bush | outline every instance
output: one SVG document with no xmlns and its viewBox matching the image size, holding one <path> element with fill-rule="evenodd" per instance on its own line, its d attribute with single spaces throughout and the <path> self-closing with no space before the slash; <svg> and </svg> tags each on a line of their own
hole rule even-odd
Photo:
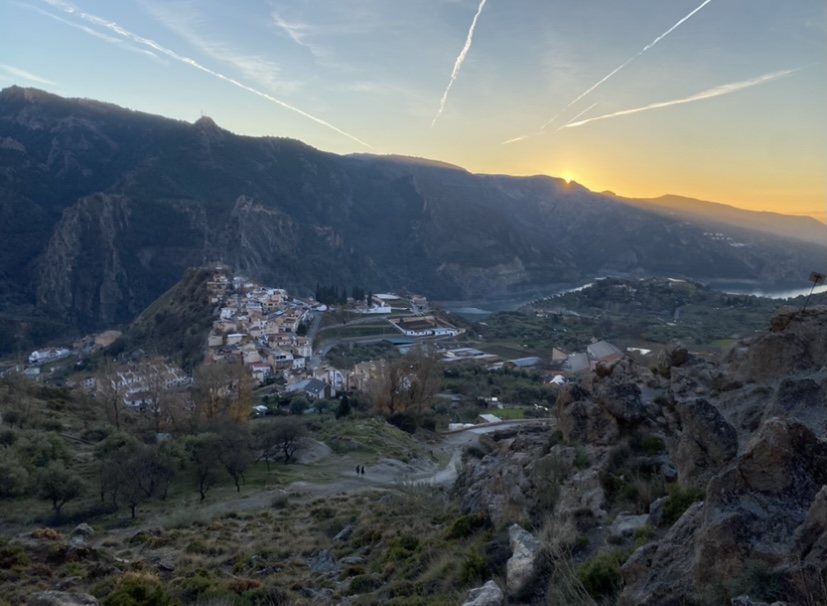
<svg viewBox="0 0 827 606">
<path fill-rule="evenodd" d="M 665 504 L 664 509 L 664 521 L 670 525 L 675 523 L 694 502 L 703 500 L 704 496 L 703 492 L 697 489 L 690 488 L 684 489 L 677 484 L 673 484 L 667 488 L 669 498 Z"/>
<path fill-rule="evenodd" d="M 487 521 L 483 515 L 479 514 L 467 514 L 456 519 L 449 528 L 446 533 L 446 538 L 451 539 L 458 539 L 467 537 L 474 533 L 476 530 L 485 526 Z"/>
<path fill-rule="evenodd" d="M 784 597 L 784 593 L 777 578 L 772 574 L 770 566 L 762 561 L 750 561 L 741 575 L 732 582 L 731 592 L 733 596 L 746 595 L 757 601 L 773 602 Z"/>
<path fill-rule="evenodd" d="M 117 583 L 115 589 L 101 601 L 104 606 L 179 606 L 180 602 L 171 595 L 157 577 L 150 575 L 138 573 L 126 573 Z"/>
<path fill-rule="evenodd" d="M 376 589 L 381 585 L 380 581 L 372 576 L 367 574 L 354 577 L 351 581 L 348 592 L 349 595 L 367 593 Z"/>
<path fill-rule="evenodd" d="M 289 502 L 289 497 L 285 494 L 277 494 L 272 498 L 271 503 L 271 507 L 275 509 L 284 509 L 288 506 Z"/>
<path fill-rule="evenodd" d="M 471 585 L 481 581 L 485 581 L 489 573 L 488 564 L 486 558 L 481 554 L 475 551 L 469 554 L 462 563 L 460 571 L 460 582 L 464 585 Z"/>
<path fill-rule="evenodd" d="M 577 578 L 589 594 L 596 599 L 606 596 L 611 596 L 621 588 L 622 580 L 620 573 L 620 567 L 630 555 L 629 551 L 624 550 L 602 551 L 576 569 Z"/>
</svg>

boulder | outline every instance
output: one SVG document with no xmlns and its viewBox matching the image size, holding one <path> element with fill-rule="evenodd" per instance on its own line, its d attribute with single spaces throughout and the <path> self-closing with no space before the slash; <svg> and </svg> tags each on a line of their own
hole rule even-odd
<svg viewBox="0 0 827 606">
<path fill-rule="evenodd" d="M 540 547 L 540 542 L 536 537 L 517 524 L 513 524 L 509 529 L 509 536 L 512 554 L 507 563 L 507 584 L 508 592 L 512 595 L 518 595 L 527 589 L 530 583 L 534 580 L 536 571 L 535 567 L 536 557 Z"/>
<path fill-rule="evenodd" d="M 624 539 L 629 538 L 633 535 L 635 531 L 644 527 L 648 524 L 650 518 L 650 514 L 635 515 L 625 512 L 621 512 L 616 517 L 608 529 L 608 535 L 610 539 Z"/>
<path fill-rule="evenodd" d="M 497 584 L 493 580 L 489 580 L 481 587 L 470 590 L 467 597 L 461 606 L 502 606 L 505 598 L 503 592 Z"/>
<path fill-rule="evenodd" d="M 311 555 L 308 561 L 311 571 L 315 573 L 331 573 L 339 571 L 340 567 L 332 553 L 328 550 L 320 550 Z"/>
<path fill-rule="evenodd" d="M 88 538 L 94 536 L 95 532 L 93 528 L 87 523 L 80 523 L 72 532 L 72 536 L 80 536 Z"/>
<path fill-rule="evenodd" d="M 703 518 L 704 504 L 699 502 L 691 505 L 683 515 L 669 530 L 660 541 L 647 544 L 637 549 L 620 569 L 625 586 L 618 599 L 619 606 L 677 606 L 685 603 L 682 598 L 693 594 L 691 575 L 692 555 L 695 549 L 697 528 Z"/>
<path fill-rule="evenodd" d="M 688 362 L 690 358 L 689 350 L 679 341 L 670 341 L 658 355 L 657 362 L 658 369 L 664 370 L 682 366 Z"/>
<path fill-rule="evenodd" d="M 558 515 L 579 517 L 588 514 L 595 520 L 600 521 L 606 517 L 607 513 L 605 509 L 606 497 L 600 478 L 600 474 L 597 467 L 579 471 L 571 476 L 561 485 L 559 498 L 555 510 Z"/>
<path fill-rule="evenodd" d="M 641 421 L 645 416 L 647 412 L 641 398 L 641 391 L 636 383 L 618 383 L 612 382 L 596 391 L 595 399 L 603 405 L 616 419 L 628 423 L 635 423 Z"/>
<path fill-rule="evenodd" d="M 46 591 L 32 594 L 27 601 L 28 606 L 99 606 L 100 602 L 94 597 L 85 593 L 80 593 L 56 591 Z"/>
<path fill-rule="evenodd" d="M 770 321 L 770 331 L 759 336 L 741 341 L 731 348 L 723 358 L 723 362 L 734 377 L 744 381 L 764 381 L 781 379 L 792 374 L 814 371 L 827 365 L 827 305 L 816 305 L 804 311 L 793 307 L 781 307 Z"/>
<path fill-rule="evenodd" d="M 705 399 L 698 399 L 693 401 L 679 402 L 675 406 L 680 422 L 682 430 L 678 440 L 676 451 L 672 457 L 678 471 L 678 478 L 681 485 L 703 489 L 709 479 L 738 453 L 738 440 L 736 431 L 723 417 L 717 409 Z"/>
<path fill-rule="evenodd" d="M 565 440 L 571 444 L 586 444 L 609 445 L 614 444 L 619 436 L 619 430 L 616 418 L 604 406 L 588 400 L 571 402 L 558 407 L 558 426 Z"/>
<path fill-rule="evenodd" d="M 809 429 L 797 420 L 777 418 L 764 423 L 743 454 L 708 483 L 703 520 L 696 534 L 697 542 L 692 570 L 696 583 L 713 583 L 722 586 L 743 574 L 751 562 L 760 562 L 769 568 L 798 567 L 796 561 L 803 553 L 794 553 L 796 530 L 812 515 L 809 534 L 815 534 L 821 520 L 819 492 L 827 481 L 827 443 L 819 441 Z M 823 572 L 825 565 L 822 559 L 818 569 Z"/>
</svg>

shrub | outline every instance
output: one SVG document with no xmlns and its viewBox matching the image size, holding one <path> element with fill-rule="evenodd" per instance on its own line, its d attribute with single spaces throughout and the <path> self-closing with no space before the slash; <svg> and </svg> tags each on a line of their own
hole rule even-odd
<svg viewBox="0 0 827 606">
<path fill-rule="evenodd" d="M 489 573 L 487 559 L 481 554 L 475 551 L 469 554 L 462 563 L 460 570 L 460 582 L 465 585 L 470 585 L 485 580 Z"/>
<path fill-rule="evenodd" d="M 114 590 L 102 600 L 103 606 L 179 606 L 180 602 L 171 595 L 157 577 L 150 575 L 138 573 L 126 573 L 117 583 Z"/>
<path fill-rule="evenodd" d="M 29 557 L 23 549 L 18 545 L 10 544 L 6 538 L 0 538 L 0 570 L 19 569 L 26 567 L 30 561 Z"/>
<path fill-rule="evenodd" d="M 271 503 L 271 507 L 275 509 L 285 509 L 289 502 L 289 497 L 285 494 L 277 494 L 272 498 Z"/>
<path fill-rule="evenodd" d="M 664 509 L 664 521 L 670 525 L 675 523 L 694 502 L 703 500 L 704 496 L 703 492 L 697 489 L 692 488 L 682 489 L 678 484 L 674 484 L 666 488 L 669 498 L 665 504 Z"/>
<path fill-rule="evenodd" d="M 446 532 L 446 538 L 451 539 L 458 539 L 467 537 L 474 533 L 476 530 L 485 526 L 487 521 L 483 515 L 479 514 L 467 514 L 461 516 L 455 520 Z"/>
<path fill-rule="evenodd" d="M 743 573 L 732 583 L 731 590 L 732 596 L 747 595 L 756 601 L 773 602 L 785 596 L 779 582 L 779 581 L 772 573 L 769 565 L 762 561 L 753 560 L 747 563 Z"/>
<path fill-rule="evenodd" d="M 620 589 L 622 582 L 620 567 L 630 555 L 626 550 L 602 551 L 576 569 L 576 576 L 590 596 L 596 599 L 606 596 L 611 596 Z"/>
<path fill-rule="evenodd" d="M 373 575 L 360 575 L 355 577 L 351 580 L 348 592 L 351 595 L 371 592 L 376 589 L 381 585 L 380 581 L 372 576 Z"/>
</svg>

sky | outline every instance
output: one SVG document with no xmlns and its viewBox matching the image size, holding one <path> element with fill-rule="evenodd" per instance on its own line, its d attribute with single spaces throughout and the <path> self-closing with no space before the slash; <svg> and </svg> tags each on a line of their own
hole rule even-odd
<svg viewBox="0 0 827 606">
<path fill-rule="evenodd" d="M 635 198 L 675 194 L 747 208 L 827 218 L 827 3 L 820 0 L 240 0 L 0 0 L 0 86 L 31 86 L 65 96 L 90 98 L 192 122 L 205 114 L 230 131 L 246 135 L 292 137 L 332 153 L 404 154 L 449 162 L 475 172 L 523 175 L 543 174 L 574 180 L 591 189 Z"/>
</svg>

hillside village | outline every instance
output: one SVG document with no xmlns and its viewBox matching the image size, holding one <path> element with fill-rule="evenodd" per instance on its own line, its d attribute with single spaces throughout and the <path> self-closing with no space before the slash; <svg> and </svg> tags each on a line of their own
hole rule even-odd
<svg viewBox="0 0 827 606">
<path fill-rule="evenodd" d="M 207 285 L 209 303 L 216 313 L 204 347 L 204 366 L 243 366 L 255 388 L 269 386 L 263 393 L 277 397 L 302 396 L 309 402 L 365 390 L 372 379 L 386 371 L 384 360 L 377 359 L 356 363 L 350 368 L 338 368 L 319 352 L 314 352 L 313 338 L 324 316 L 334 314 L 338 308 L 310 299 L 293 298 L 285 289 L 267 286 L 240 275 L 233 275 L 227 266 L 217 265 L 211 272 Z M 362 300 L 348 299 L 347 311 L 359 318 L 351 323 L 378 321 L 394 328 L 391 335 L 361 338 L 359 342 L 385 341 L 404 353 L 417 343 L 428 343 L 445 365 L 474 363 L 489 372 L 505 369 L 526 370 L 542 374 L 547 385 L 561 385 L 593 371 L 598 364 L 614 363 L 625 354 L 610 342 L 595 339 L 582 351 L 567 352 L 557 346 L 544 356 L 504 357 L 477 349 L 461 338 L 465 332 L 430 310 L 427 299 L 419 295 L 369 294 Z M 66 384 L 100 396 L 104 390 L 115 391 L 127 407 L 142 411 L 153 410 L 159 389 L 175 391 L 193 386 L 193 377 L 174 364 L 158 359 L 142 361 L 133 357 L 109 369 L 104 386 L 100 382 L 100 373 L 77 375 L 66 380 Z M 120 331 L 110 330 L 77 340 L 71 347 L 51 347 L 32 351 L 22 373 L 31 379 L 51 381 L 53 372 L 64 366 L 78 365 L 112 345 L 121 335 Z M 264 413 L 267 407 L 254 403 L 252 412 Z"/>
</svg>

